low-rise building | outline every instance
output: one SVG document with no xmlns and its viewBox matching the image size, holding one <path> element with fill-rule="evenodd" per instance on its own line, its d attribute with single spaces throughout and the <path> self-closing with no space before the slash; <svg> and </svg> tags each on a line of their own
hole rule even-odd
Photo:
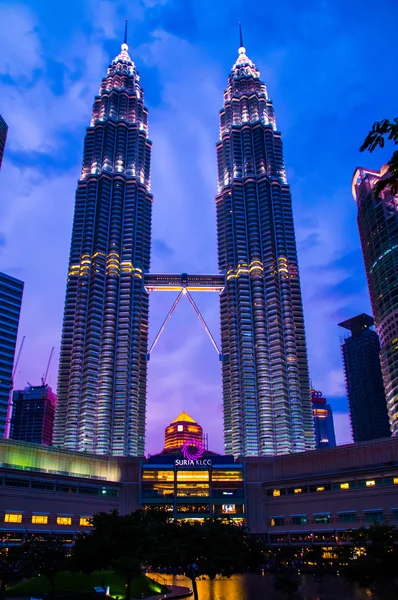
<svg viewBox="0 0 398 600">
<path fill-rule="evenodd" d="M 290 544 L 301 545 L 319 544 L 336 545 L 346 542 L 345 530 L 385 520 L 398 525 L 398 438 L 385 439 L 276 457 L 254 457 L 234 460 L 232 456 L 222 456 L 190 447 L 178 454 L 161 454 L 145 459 L 130 457 L 105 457 L 0 439 L 0 545 L 19 543 L 31 536 L 54 533 L 70 544 L 79 531 L 88 531 L 90 517 L 99 512 L 117 510 L 123 515 L 140 508 L 154 507 L 169 512 L 171 517 L 196 520 L 212 517 L 227 517 L 247 526 L 252 533 L 265 536 L 272 545 Z"/>
</svg>

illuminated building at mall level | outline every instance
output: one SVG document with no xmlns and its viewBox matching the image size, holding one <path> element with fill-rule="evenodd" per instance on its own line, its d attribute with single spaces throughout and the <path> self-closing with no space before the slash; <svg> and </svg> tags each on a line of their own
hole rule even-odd
<svg viewBox="0 0 398 600">
<path fill-rule="evenodd" d="M 222 364 L 225 451 L 229 456 L 274 455 L 304 451 L 315 447 L 310 398 L 307 354 L 290 189 L 285 176 L 281 135 L 277 128 L 272 104 L 258 70 L 246 54 L 241 35 L 238 57 L 230 73 L 220 117 L 220 139 L 217 145 L 218 189 L 216 198 L 219 274 L 149 274 L 150 262 L 152 198 L 150 190 L 151 143 L 148 139 L 148 115 L 136 66 L 130 56 L 126 36 L 121 51 L 111 64 L 94 101 L 91 121 L 85 137 L 82 169 L 77 188 L 64 315 L 54 435 L 54 445 L 61 448 L 116 456 L 143 456 L 145 445 L 145 424 L 147 381 L 147 362 L 172 312 L 184 297 L 190 302 L 204 326 Z M 179 292 L 153 344 L 148 348 L 148 299 L 152 291 Z M 200 291 L 220 294 L 221 330 L 221 350 L 212 335 L 191 294 Z"/>
<path fill-rule="evenodd" d="M 79 532 L 89 530 L 91 517 L 98 512 L 116 510 L 125 515 L 136 509 L 155 507 L 178 519 L 200 520 L 210 516 L 233 519 L 236 524 L 245 524 L 251 532 L 264 535 L 271 545 L 339 545 L 347 542 L 346 531 L 377 521 L 398 524 L 398 438 L 392 438 L 276 457 L 249 457 L 237 459 L 204 451 L 198 465 L 180 466 L 184 454 L 158 454 L 147 459 L 140 457 L 107 457 L 0 439 L 0 545 L 7 546 L 19 543 L 33 536 L 54 534 L 67 543 L 72 543 Z"/>
</svg>

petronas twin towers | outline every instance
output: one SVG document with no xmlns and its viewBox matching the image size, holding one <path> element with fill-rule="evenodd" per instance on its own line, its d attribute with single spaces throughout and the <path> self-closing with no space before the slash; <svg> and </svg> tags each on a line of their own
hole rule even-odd
<svg viewBox="0 0 398 600">
<path fill-rule="evenodd" d="M 314 443 L 305 334 L 290 190 L 285 177 L 281 136 L 276 127 L 273 107 L 256 67 L 248 57 L 241 41 L 238 58 L 230 74 L 220 118 L 220 140 L 217 145 L 218 171 L 217 215 L 219 276 L 150 275 L 152 196 L 150 192 L 151 143 L 148 139 L 148 115 L 138 74 L 125 39 L 119 55 L 112 61 L 94 103 L 92 119 L 85 138 L 82 173 L 77 187 L 63 326 L 54 445 L 69 449 L 119 456 L 144 454 L 147 376 L 149 291 L 159 285 L 186 292 L 213 287 L 220 292 L 221 332 L 225 451 L 234 455 L 259 456 L 303 451 L 314 447 Z"/>
</svg>

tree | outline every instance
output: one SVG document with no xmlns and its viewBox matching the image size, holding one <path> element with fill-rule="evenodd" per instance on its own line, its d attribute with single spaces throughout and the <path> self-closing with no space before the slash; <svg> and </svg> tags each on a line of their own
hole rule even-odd
<svg viewBox="0 0 398 600">
<path fill-rule="evenodd" d="M 73 550 L 71 566 L 73 570 L 89 573 L 95 570 L 112 569 L 124 578 L 126 587 L 126 600 L 130 600 L 132 579 L 140 574 L 142 562 L 151 562 L 154 555 L 155 550 L 165 536 L 165 528 L 167 524 L 167 515 L 158 511 L 148 511 L 139 510 L 127 515 L 121 515 L 116 511 L 109 513 L 99 513 L 92 518 L 93 529 L 89 533 L 80 535 L 77 539 Z"/>
<path fill-rule="evenodd" d="M 398 144 L 398 118 L 395 118 L 392 122 L 387 119 L 375 123 L 360 148 L 361 152 L 368 150 L 372 152 L 379 146 L 384 147 L 386 139 L 394 142 L 394 144 Z M 391 191 L 393 195 L 398 194 L 398 150 L 396 150 L 387 164 L 388 166 L 388 176 L 378 181 L 374 189 L 374 192 L 377 198 L 381 191 L 388 186 L 391 186 Z"/>
<path fill-rule="evenodd" d="M 30 575 L 43 575 L 47 578 L 51 591 L 53 597 L 55 593 L 55 576 L 60 572 L 66 569 L 67 563 L 67 550 L 61 540 L 55 536 L 49 536 L 44 538 L 35 538 L 27 541 L 22 547 L 26 566 L 30 571 Z"/>
<path fill-rule="evenodd" d="M 168 538 L 164 540 L 164 547 L 168 551 L 162 555 L 167 558 L 167 566 L 174 568 L 182 568 L 185 573 L 191 580 L 195 600 L 198 600 L 197 578 L 206 574 L 212 580 L 218 575 L 229 577 L 234 573 L 246 570 L 263 562 L 263 555 L 259 550 L 258 545 L 251 542 L 247 532 L 241 527 L 232 523 L 215 519 L 207 519 L 203 522 L 191 522 L 181 521 L 168 524 Z"/>
<path fill-rule="evenodd" d="M 24 555 L 22 546 L 15 546 L 17 547 L 4 548 L 0 550 L 0 578 L 1 582 L 0 587 L 0 600 L 4 599 L 7 584 L 14 582 L 21 578 L 24 568 Z"/>
<path fill-rule="evenodd" d="M 291 574 L 283 573 L 285 574 L 279 574 L 275 576 L 273 583 L 275 590 L 279 591 L 282 593 L 287 595 L 290 600 L 299 589 L 299 583 L 297 579 L 291 576 Z"/>
<path fill-rule="evenodd" d="M 398 532 L 396 528 L 386 523 L 373 523 L 368 528 L 362 527 L 357 530 L 351 530 L 346 533 L 360 553 L 350 560 L 345 570 L 346 579 L 350 582 L 369 590 L 373 599 L 378 588 L 383 588 L 384 597 L 390 590 L 395 596 L 398 589 L 396 574 L 396 566 L 398 558 Z"/>
</svg>

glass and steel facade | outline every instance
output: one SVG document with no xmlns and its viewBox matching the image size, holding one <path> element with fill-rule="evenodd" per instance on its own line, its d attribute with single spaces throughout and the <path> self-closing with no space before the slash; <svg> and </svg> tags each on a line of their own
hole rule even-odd
<svg viewBox="0 0 398 600">
<path fill-rule="evenodd" d="M 0 437 L 4 437 L 9 399 L 12 387 L 12 376 L 16 343 L 18 330 L 24 283 L 21 281 L 3 273 L 0 273 Z"/>
<path fill-rule="evenodd" d="M 345 338 L 342 347 L 346 386 L 349 403 L 352 432 L 354 442 L 362 442 L 391 436 L 380 361 L 380 344 L 378 334 L 370 328 L 374 323 L 373 317 L 363 313 L 338 324 L 351 332 L 351 336 Z"/>
<path fill-rule="evenodd" d="M 322 392 L 311 390 L 311 397 L 313 416 L 315 439 L 315 445 L 317 449 L 327 448 L 331 448 L 336 446 L 335 432 L 334 427 L 333 414 L 331 406 L 327 403 L 325 398 L 322 397 Z"/>
<path fill-rule="evenodd" d="M 150 169 L 151 143 L 148 139 L 148 115 L 138 74 L 124 42 L 120 54 L 112 61 L 94 103 L 91 122 L 85 137 L 82 172 L 77 186 L 65 305 L 58 386 L 58 399 L 54 431 L 54 445 L 67 449 L 114 455 L 143 455 L 145 440 L 148 316 L 148 295 L 143 285 L 143 273 L 149 271 L 152 199 L 150 191 Z"/>
<path fill-rule="evenodd" d="M 380 358 L 391 430 L 393 435 L 398 435 L 398 276 L 398 196 L 393 196 L 390 189 L 385 188 L 377 199 L 373 193 L 374 187 L 383 176 L 387 176 L 387 168 L 383 168 L 380 172 L 357 168 L 354 174 L 352 184 L 352 192 L 357 205 L 357 219 L 369 289 L 376 331 L 380 340 Z"/>
<path fill-rule="evenodd" d="M 259 73 L 242 46 L 229 78 L 220 117 L 220 140 L 217 145 L 218 169 L 218 193 L 216 197 L 219 270 L 226 274 L 226 286 L 221 295 L 221 324 L 225 452 L 236 455 L 274 455 L 314 449 L 314 437 L 304 322 L 290 189 L 286 179 L 281 135 L 276 126 L 273 106 Z"/>
<path fill-rule="evenodd" d="M 5 147 L 7 137 L 8 127 L 5 121 L 1 115 L 0 116 L 0 171 L 1 169 L 2 163 Z"/>
<path fill-rule="evenodd" d="M 48 445 L 52 445 L 55 406 L 57 401 L 56 396 L 49 385 L 44 384 L 39 386 L 29 386 L 22 390 L 13 390 L 12 414 L 10 432 L 10 439 L 39 444 Z"/>
<path fill-rule="evenodd" d="M 171 517 L 182 519 L 201 519 L 213 517 L 228 518 L 239 524 L 245 524 L 245 486 L 244 465 L 236 463 L 233 456 L 220 456 L 210 453 L 205 453 L 199 461 L 184 461 L 193 463 L 185 466 L 182 454 L 155 455 L 149 458 L 147 462 L 142 464 L 141 479 L 141 508 L 156 508 L 170 513 Z"/>
</svg>

